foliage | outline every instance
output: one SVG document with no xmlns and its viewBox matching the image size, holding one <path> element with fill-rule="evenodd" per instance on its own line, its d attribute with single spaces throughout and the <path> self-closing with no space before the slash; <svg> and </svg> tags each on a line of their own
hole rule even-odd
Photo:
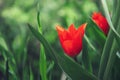
<svg viewBox="0 0 120 80">
<path fill-rule="evenodd" d="M 120 74 L 120 37 L 120 15 L 119 17 L 120 9 L 120 0 L 100 0 L 85 0 L 28 0 L 30 1 L 24 0 L 0 0 L 0 80 L 72 80 L 119 80 L 120 78 L 119 74 Z M 57 31 L 56 32 L 55 27 L 58 23 L 66 28 L 72 24 L 78 26 L 86 22 L 87 22 L 87 26 L 85 30 L 85 34 L 83 39 L 82 50 L 79 55 L 75 58 L 70 57 L 64 54 L 63 50 L 60 45 L 58 38 Z M 92 19 L 92 13 L 100 11 L 106 18 L 110 27 L 110 30 L 107 36 L 105 35 Z M 62 79 L 62 75 L 65 75 L 65 79 Z"/>
</svg>

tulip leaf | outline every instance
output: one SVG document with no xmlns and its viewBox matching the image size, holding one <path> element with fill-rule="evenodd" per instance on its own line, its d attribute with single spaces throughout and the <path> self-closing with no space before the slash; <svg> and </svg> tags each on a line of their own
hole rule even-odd
<svg viewBox="0 0 120 80">
<path fill-rule="evenodd" d="M 83 70 L 82 66 L 75 62 L 74 60 L 67 56 L 63 54 L 59 54 L 58 51 L 56 54 L 55 50 L 54 52 L 52 48 L 44 37 L 30 25 L 28 25 L 31 31 L 34 35 L 43 45 L 45 49 L 46 50 L 50 53 L 45 53 L 48 55 L 50 55 L 55 62 L 58 63 L 58 64 L 63 71 L 73 80 L 97 80 L 97 78 L 95 76 L 84 69 Z"/>
<path fill-rule="evenodd" d="M 53 69 L 54 65 L 54 61 L 51 61 L 49 64 L 48 68 L 47 69 L 47 73 L 48 73 Z"/>
<path fill-rule="evenodd" d="M 120 35 L 115 29 L 111 20 L 108 9 L 107 5 L 106 0 L 101 0 L 103 5 L 103 10 L 104 8 L 105 13 L 108 23 L 110 26 L 110 27 L 114 33 L 116 37 L 117 36 L 120 40 Z"/>
<path fill-rule="evenodd" d="M 40 72 L 42 80 L 47 80 L 46 73 L 47 75 L 47 65 L 46 67 L 47 64 L 46 57 L 43 45 L 41 45 L 40 48 L 41 48 L 40 51 Z"/>
<path fill-rule="evenodd" d="M 4 58 L 7 59 L 7 57 L 12 58 L 13 56 L 11 53 L 11 52 L 8 47 L 6 42 L 2 35 L 0 35 L 0 51 L 4 51 L 5 53 L 4 54 L 2 53 L 0 54 L 4 55 Z"/>
<path fill-rule="evenodd" d="M 110 29 L 109 33 L 106 40 L 102 54 L 100 61 L 100 63 L 98 75 L 99 79 L 102 79 L 104 74 L 105 69 L 107 65 L 108 60 L 110 51 L 111 51 L 111 49 L 114 39 L 114 35 L 112 30 Z"/>
<path fill-rule="evenodd" d="M 120 59 L 120 53 L 118 51 L 116 54 L 119 59 Z"/>
<path fill-rule="evenodd" d="M 106 37 L 102 31 L 92 20 L 93 19 L 89 19 L 88 22 L 85 32 L 85 34 L 83 40 L 83 46 L 82 57 L 82 61 L 85 69 L 89 71 L 90 72 L 95 72 L 91 70 L 93 69 L 91 68 L 94 68 L 94 64 L 98 66 L 99 66 L 100 56 L 101 55 L 103 54 L 101 54 L 105 43 Z M 95 65 L 95 67 L 98 71 L 98 67 L 97 69 Z"/>
<path fill-rule="evenodd" d="M 87 71 L 92 72 L 92 66 L 91 64 L 90 53 L 89 54 L 90 50 L 89 48 L 91 47 L 88 46 L 90 43 L 89 44 L 86 38 L 86 35 L 84 35 L 83 44 L 82 54 L 82 58 L 83 64 L 86 70 L 89 70 Z M 93 49 L 93 48 L 92 47 L 92 49 Z"/>
<path fill-rule="evenodd" d="M 88 24 L 85 31 L 85 36 L 87 37 L 84 37 L 88 44 L 87 46 L 89 46 L 96 54 L 96 51 L 99 55 L 101 53 L 105 43 L 106 37 L 102 31 L 92 20 L 93 19 L 89 19 L 88 22 Z"/>
<path fill-rule="evenodd" d="M 117 29 L 116 29 L 119 34 L 120 34 L 120 18 L 119 21 L 118 25 L 116 25 L 117 27 Z M 116 35 L 115 38 L 118 44 L 120 44 L 120 40 Z M 120 48 L 120 45 L 117 46 Z M 118 6 L 120 7 L 120 5 Z M 118 9 L 120 10 L 120 8 Z"/>
<path fill-rule="evenodd" d="M 118 4 L 120 4 L 120 0 L 117 0 L 115 3 L 117 2 L 117 5 L 116 3 L 114 7 L 117 6 L 116 9 L 113 10 L 113 12 L 112 19 L 113 23 L 111 22 L 110 15 L 109 14 L 107 5 L 105 0 L 102 0 L 103 5 L 106 16 L 107 19 L 110 26 L 110 30 L 108 35 L 107 38 L 103 51 L 101 58 L 99 70 L 98 76 L 101 80 L 102 79 L 107 65 L 108 59 L 110 54 L 111 48 L 113 44 L 114 36 L 116 39 L 116 40 L 118 43 L 119 44 L 120 44 L 120 40 L 119 36 L 118 36 L 115 34 L 114 34 L 116 30 L 117 30 L 118 35 L 120 31 L 118 30 L 120 30 L 119 27 L 120 23 L 119 16 L 120 11 L 119 13 L 120 9 L 120 5 Z M 113 29 L 113 28 L 116 29 L 114 32 Z M 118 46 L 119 48 L 120 46 L 118 45 Z"/>
<path fill-rule="evenodd" d="M 0 33 L 0 45 L 3 49 L 4 47 L 4 50 L 9 52 L 8 46 L 7 45 L 2 35 Z"/>
<path fill-rule="evenodd" d="M 104 71 L 104 73 L 103 80 L 109 80 L 110 76 L 111 73 L 114 66 L 113 66 L 115 63 L 116 57 L 117 59 L 116 54 L 117 50 L 119 50 L 117 43 L 114 39 L 113 42 L 113 44 L 110 51 L 109 56 L 106 67 Z"/>
<path fill-rule="evenodd" d="M 31 65 L 29 68 L 30 74 L 30 78 L 29 76 L 30 80 L 34 80 L 34 77 L 33 72 L 31 68 Z"/>
<path fill-rule="evenodd" d="M 7 58 L 6 63 L 6 78 L 4 79 L 8 80 L 9 78 L 9 65 L 8 67 L 9 63 L 9 60 Z"/>
</svg>

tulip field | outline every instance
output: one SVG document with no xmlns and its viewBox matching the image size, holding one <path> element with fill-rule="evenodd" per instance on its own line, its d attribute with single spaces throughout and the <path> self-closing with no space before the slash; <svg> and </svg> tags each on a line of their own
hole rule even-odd
<svg viewBox="0 0 120 80">
<path fill-rule="evenodd" d="M 0 0 L 0 80 L 120 80 L 120 0 Z"/>
</svg>

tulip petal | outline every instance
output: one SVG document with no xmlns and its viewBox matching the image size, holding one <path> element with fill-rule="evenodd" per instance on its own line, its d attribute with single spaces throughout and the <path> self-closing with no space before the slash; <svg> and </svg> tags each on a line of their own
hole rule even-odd
<svg viewBox="0 0 120 80">
<path fill-rule="evenodd" d="M 81 37 L 83 37 L 85 30 L 85 29 L 87 25 L 87 23 L 82 24 L 80 27 L 79 25 L 78 32 L 80 32 Z"/>
<path fill-rule="evenodd" d="M 59 35 L 60 34 L 61 35 L 64 31 L 65 29 L 60 26 L 56 26 L 56 29 Z"/>
<path fill-rule="evenodd" d="M 76 32 L 77 31 L 75 27 L 74 28 L 74 24 L 71 24 L 69 28 L 68 29 L 69 34 L 70 32 L 71 37 L 74 36 L 74 35 Z"/>
<path fill-rule="evenodd" d="M 79 54 L 82 48 L 82 37 L 81 39 L 79 35 L 79 38 L 75 38 L 73 41 L 73 43 L 75 46 L 74 45 L 74 50 L 73 50 L 75 54 L 75 55 Z"/>
<path fill-rule="evenodd" d="M 106 35 L 107 35 L 109 30 L 109 26 L 107 21 L 105 17 L 99 12 L 94 12 L 92 15 L 92 19 L 97 25 L 104 33 Z"/>
<path fill-rule="evenodd" d="M 71 40 L 67 40 L 65 41 L 64 41 L 62 46 L 66 54 L 72 57 L 73 56 L 75 55 L 71 53 L 73 53 L 73 48 L 72 41 Z"/>
<path fill-rule="evenodd" d="M 70 33 L 66 30 L 60 26 L 57 26 L 56 29 L 57 29 L 60 40 L 60 41 L 69 40 L 67 39 L 72 39 Z"/>
</svg>

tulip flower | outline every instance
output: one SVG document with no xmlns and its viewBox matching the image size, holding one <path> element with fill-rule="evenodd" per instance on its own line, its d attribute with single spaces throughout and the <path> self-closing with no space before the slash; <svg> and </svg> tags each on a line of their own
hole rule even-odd
<svg viewBox="0 0 120 80">
<path fill-rule="evenodd" d="M 69 30 L 64 29 L 63 27 L 59 26 L 56 27 L 58 34 L 61 45 L 64 51 L 68 56 L 73 57 L 77 56 L 80 52 L 82 48 L 82 40 L 84 35 L 85 29 L 87 24 L 85 23 L 86 24 L 82 24 L 77 30 L 74 26 L 74 24 L 71 24 L 69 28 L 67 29 Z"/>
<path fill-rule="evenodd" d="M 92 19 L 97 25 L 104 33 L 106 35 L 107 35 L 109 30 L 109 26 L 107 21 L 105 17 L 99 12 L 94 12 L 92 15 Z"/>
</svg>

